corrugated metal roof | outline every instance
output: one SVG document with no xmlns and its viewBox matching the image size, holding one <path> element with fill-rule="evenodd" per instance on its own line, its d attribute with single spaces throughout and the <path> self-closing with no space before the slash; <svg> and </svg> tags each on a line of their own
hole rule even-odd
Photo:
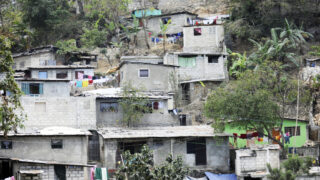
<svg viewBox="0 0 320 180">
<path fill-rule="evenodd" d="M 122 139 L 143 138 L 159 138 L 182 137 L 203 137 L 226 136 L 231 136 L 231 134 L 221 133 L 214 133 L 214 129 L 210 126 L 204 125 L 200 126 L 179 126 L 157 127 L 149 127 L 129 128 L 117 127 L 113 127 L 98 129 L 98 133 L 102 135 L 104 139 Z"/>
<path fill-rule="evenodd" d="M 56 66 L 42 66 L 32 67 L 28 67 L 28 69 L 92 69 L 96 68 L 94 66 L 82 65 L 58 65 Z"/>
</svg>

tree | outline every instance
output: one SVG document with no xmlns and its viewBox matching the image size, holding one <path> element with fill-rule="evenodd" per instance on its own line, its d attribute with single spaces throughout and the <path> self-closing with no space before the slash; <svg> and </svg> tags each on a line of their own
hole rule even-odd
<svg viewBox="0 0 320 180">
<path fill-rule="evenodd" d="M 293 155 L 294 156 L 289 156 L 289 158 L 282 163 L 280 168 L 271 168 L 271 167 L 268 163 L 267 167 L 270 174 L 266 177 L 271 180 L 295 180 L 296 177 L 303 174 L 309 174 L 309 170 L 312 165 L 312 158 L 308 157 L 305 158 Z"/>
<path fill-rule="evenodd" d="M 180 156 L 175 159 L 170 154 L 166 159 L 163 165 L 158 166 L 154 166 L 153 156 L 153 152 L 149 148 L 148 146 L 144 145 L 143 146 L 140 153 L 130 154 L 129 150 L 123 154 L 123 158 L 121 166 L 118 169 L 116 173 L 116 179 L 121 180 L 127 179 L 128 180 L 151 180 L 155 179 L 160 180 L 182 180 L 188 173 L 188 169 L 184 168 L 182 159 Z"/>
<path fill-rule="evenodd" d="M 119 103 L 121 107 L 123 112 L 123 116 L 121 120 L 122 124 L 129 127 L 134 125 L 139 122 L 142 117 L 143 117 L 144 113 L 149 112 L 152 110 L 148 105 L 148 101 L 147 100 L 139 90 L 133 87 L 132 86 L 130 82 L 123 87 L 123 90 L 122 97 Z"/>
<path fill-rule="evenodd" d="M 283 148 L 284 146 L 282 142 L 272 137 L 272 129 L 276 127 L 282 128 L 285 115 L 285 106 L 296 103 L 297 97 L 297 82 L 284 72 L 281 64 L 277 62 L 269 62 L 262 63 L 258 70 L 247 70 L 236 80 L 212 92 L 208 98 L 205 105 L 205 115 L 210 118 L 214 118 L 213 127 L 217 130 L 222 130 L 227 122 L 233 127 L 238 127 L 242 129 L 253 129 L 275 141 Z M 308 103 L 310 98 L 308 90 L 301 88 L 302 92 L 301 95 L 304 105 Z M 282 130 L 281 133 L 283 135 Z"/>
<path fill-rule="evenodd" d="M 12 58 L 10 48 L 11 48 L 11 44 L 10 40 L 6 37 L 0 35 L 0 73 L 3 78 L 1 78 L 0 86 L 0 90 L 2 91 L 1 97 L 0 118 L 1 123 L 0 128 L 4 133 L 5 137 L 9 131 L 14 130 L 18 127 L 22 127 L 23 116 L 22 111 L 21 114 L 17 113 L 18 110 L 22 110 L 22 107 L 19 99 L 22 93 L 20 89 L 14 79 L 14 72 L 12 66 L 14 62 Z"/>
<path fill-rule="evenodd" d="M 164 23 L 161 19 L 160 22 L 160 31 L 161 29 L 160 33 L 162 34 L 163 40 L 163 52 L 165 55 L 166 51 L 166 47 L 165 46 L 167 37 L 166 33 L 167 35 L 168 28 L 172 21 L 170 18 L 167 22 L 168 23 Z"/>
<path fill-rule="evenodd" d="M 162 165 L 154 169 L 155 179 L 160 180 L 182 180 L 188 173 L 188 169 L 183 166 L 182 156 L 179 156 L 175 159 L 172 158 L 174 157 L 170 154 L 166 159 L 165 163 Z"/>
</svg>

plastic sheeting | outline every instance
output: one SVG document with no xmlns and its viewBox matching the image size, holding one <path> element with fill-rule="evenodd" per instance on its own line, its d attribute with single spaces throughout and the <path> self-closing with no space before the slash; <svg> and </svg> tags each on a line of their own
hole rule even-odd
<svg viewBox="0 0 320 180">
<path fill-rule="evenodd" d="M 235 174 L 216 174 L 209 172 L 205 172 L 205 174 L 208 178 L 210 180 L 237 180 L 237 178 Z"/>
</svg>

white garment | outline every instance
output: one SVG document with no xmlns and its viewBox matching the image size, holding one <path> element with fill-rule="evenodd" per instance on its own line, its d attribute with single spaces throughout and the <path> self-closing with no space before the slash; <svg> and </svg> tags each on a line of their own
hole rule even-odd
<svg viewBox="0 0 320 180">
<path fill-rule="evenodd" d="M 102 180 L 107 180 L 107 169 L 105 168 L 101 168 Z"/>
</svg>

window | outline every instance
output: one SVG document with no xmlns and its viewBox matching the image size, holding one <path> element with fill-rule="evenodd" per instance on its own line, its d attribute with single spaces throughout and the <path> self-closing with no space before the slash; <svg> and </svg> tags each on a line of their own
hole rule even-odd
<svg viewBox="0 0 320 180">
<path fill-rule="evenodd" d="M 186 122 L 186 115 L 179 115 L 180 126 L 186 126 L 187 125 Z"/>
<path fill-rule="evenodd" d="M 21 90 L 27 95 L 32 95 L 43 94 L 43 84 L 41 83 L 21 83 Z"/>
<path fill-rule="evenodd" d="M 161 20 L 163 24 L 168 24 L 169 23 L 170 25 L 171 21 L 171 17 L 164 17 L 166 18 L 162 18 Z"/>
<path fill-rule="evenodd" d="M 295 133 L 295 126 L 293 127 L 285 127 L 285 133 L 287 133 L 287 131 L 290 135 L 291 136 L 296 136 L 294 135 Z M 297 126 L 297 136 L 300 136 L 300 126 Z"/>
<path fill-rule="evenodd" d="M 191 68 L 196 66 L 196 56 L 179 56 L 178 59 L 178 63 L 180 67 Z"/>
<path fill-rule="evenodd" d="M 30 86 L 30 94 L 40 94 L 40 84 L 38 83 L 31 83 Z"/>
<path fill-rule="evenodd" d="M 62 72 L 57 72 L 56 77 L 58 79 L 66 79 L 68 76 L 68 72 L 66 71 L 60 71 Z"/>
<path fill-rule="evenodd" d="M 149 70 L 147 69 L 140 69 L 139 72 L 139 77 L 149 77 Z"/>
<path fill-rule="evenodd" d="M 152 102 L 152 106 L 154 110 L 158 110 L 159 108 L 159 102 Z"/>
<path fill-rule="evenodd" d="M 1 149 L 12 149 L 12 141 L 11 140 L 7 140 L 5 141 L 1 141 Z"/>
<path fill-rule="evenodd" d="M 218 63 L 219 61 L 218 62 L 219 56 L 210 55 L 212 56 L 208 56 L 208 63 Z"/>
<path fill-rule="evenodd" d="M 54 149 L 62 149 L 63 147 L 63 140 L 61 139 L 52 139 L 51 142 L 51 148 Z"/>
<path fill-rule="evenodd" d="M 24 68 L 25 66 L 25 62 L 24 61 L 19 63 L 20 68 Z"/>
<path fill-rule="evenodd" d="M 204 138 L 198 138 L 188 141 L 187 142 L 187 154 L 195 154 L 195 164 L 198 165 L 205 165 L 207 164 L 206 157 L 206 139 Z"/>
<path fill-rule="evenodd" d="M 83 79 L 84 71 L 75 71 L 75 79 Z"/>
<path fill-rule="evenodd" d="M 47 79 L 48 78 L 47 73 L 47 71 L 39 71 L 38 74 L 38 78 L 41 79 Z"/>
<path fill-rule="evenodd" d="M 90 131 L 92 135 L 90 137 L 89 135 L 88 142 L 88 152 L 89 156 L 88 157 L 89 161 L 100 161 L 100 149 L 99 138 L 99 134 L 95 131 Z"/>
<path fill-rule="evenodd" d="M 107 102 L 101 102 L 100 105 L 100 111 L 103 112 L 118 112 L 118 103 L 114 102 L 113 103 Z"/>
<path fill-rule="evenodd" d="M 201 36 L 202 32 L 201 28 L 194 28 L 194 36 Z"/>
</svg>

